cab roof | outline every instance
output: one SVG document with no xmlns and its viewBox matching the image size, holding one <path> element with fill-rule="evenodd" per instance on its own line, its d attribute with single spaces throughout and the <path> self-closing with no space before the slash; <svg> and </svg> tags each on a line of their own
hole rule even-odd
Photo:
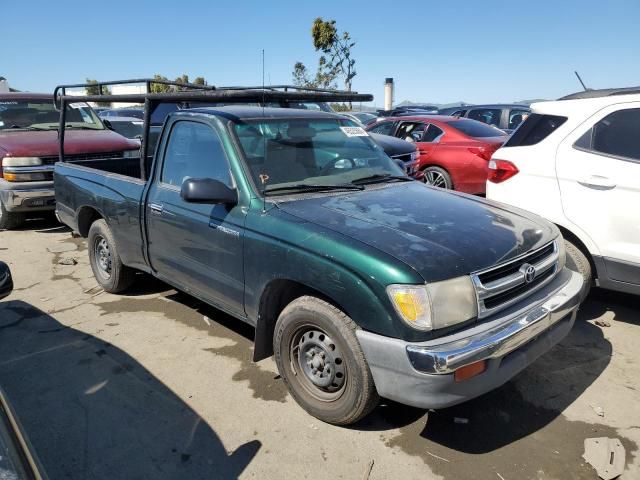
<svg viewBox="0 0 640 480">
<path fill-rule="evenodd" d="M 338 114 L 317 110 L 266 107 L 239 105 L 232 105 L 220 107 L 198 107 L 180 111 L 175 113 L 175 115 L 187 115 L 196 113 L 219 116 L 226 118 L 232 121 L 244 121 L 249 120 L 272 119 L 326 119 L 347 118 L 342 117 Z"/>
</svg>

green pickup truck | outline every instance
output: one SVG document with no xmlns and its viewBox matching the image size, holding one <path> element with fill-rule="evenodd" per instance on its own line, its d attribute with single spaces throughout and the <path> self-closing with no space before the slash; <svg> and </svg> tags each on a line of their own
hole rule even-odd
<svg viewBox="0 0 640 480">
<path fill-rule="evenodd" d="M 222 106 L 177 111 L 167 116 L 153 157 L 145 146 L 148 124 L 143 135 L 142 162 L 112 159 L 68 162 L 60 145 L 61 161 L 55 165 L 56 206 L 59 219 L 88 240 L 88 250 L 95 278 L 107 292 L 121 292 L 131 285 L 135 271 L 144 271 L 255 327 L 255 361 L 274 355 L 278 369 L 292 396 L 310 414 L 326 422 L 343 425 L 358 421 L 375 407 L 380 396 L 422 408 L 441 408 L 460 403 L 502 385 L 562 339 L 573 325 L 583 289 L 583 278 L 565 267 L 564 241 L 556 227 L 542 218 L 479 198 L 426 186 L 409 178 L 354 121 L 330 112 L 264 107 L 266 103 L 278 101 L 332 101 L 328 93 L 309 94 L 237 89 L 103 97 L 105 101 L 145 101 L 146 122 L 157 105 L 189 97 L 190 101 L 259 104 L 255 106 Z M 97 96 L 71 97 L 61 93 L 56 101 L 96 101 Z"/>
</svg>

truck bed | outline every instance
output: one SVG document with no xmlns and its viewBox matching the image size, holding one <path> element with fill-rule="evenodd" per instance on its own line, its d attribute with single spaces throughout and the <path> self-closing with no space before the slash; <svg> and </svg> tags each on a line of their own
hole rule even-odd
<svg viewBox="0 0 640 480">
<path fill-rule="evenodd" d="M 56 197 L 56 210 L 61 221 L 85 236 L 89 227 L 89 222 L 96 213 L 101 216 L 110 224 L 118 224 L 118 228 L 112 230 L 124 264 L 144 270 L 148 269 L 143 252 L 142 229 L 143 225 L 141 208 L 146 182 L 140 179 L 140 164 L 138 158 L 131 159 L 106 159 L 56 163 L 54 169 L 54 178 Z"/>
</svg>

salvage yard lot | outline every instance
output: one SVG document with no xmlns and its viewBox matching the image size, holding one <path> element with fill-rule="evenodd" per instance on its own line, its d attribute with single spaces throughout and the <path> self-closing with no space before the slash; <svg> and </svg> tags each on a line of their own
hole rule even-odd
<svg viewBox="0 0 640 480">
<path fill-rule="evenodd" d="M 564 341 L 505 386 L 471 402 L 437 412 L 428 412 L 395 404 L 384 403 L 365 420 L 349 428 L 333 427 L 308 416 L 288 395 L 272 360 L 252 364 L 252 329 L 158 281 L 142 275 L 128 295 L 107 295 L 97 287 L 88 262 L 85 239 L 73 239 L 67 228 L 37 220 L 22 230 L 0 232 L 0 258 L 11 265 L 17 290 L 0 305 L 0 385 L 5 390 L 51 479 L 136 478 L 321 478 L 330 475 L 344 479 L 367 478 L 524 479 L 598 478 L 595 472 L 582 458 L 584 438 L 619 437 L 627 452 L 627 468 L 622 479 L 640 479 L 640 393 L 636 388 L 640 372 L 640 303 L 636 297 L 595 290 L 580 311 L 574 329 Z M 610 327 L 596 326 L 596 319 L 610 323 Z"/>
</svg>

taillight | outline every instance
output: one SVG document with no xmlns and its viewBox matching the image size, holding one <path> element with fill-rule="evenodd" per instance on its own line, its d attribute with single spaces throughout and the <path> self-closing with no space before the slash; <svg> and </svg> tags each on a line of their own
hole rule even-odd
<svg viewBox="0 0 640 480">
<path fill-rule="evenodd" d="M 505 181 L 517 174 L 519 171 L 517 167 L 512 163 L 505 160 L 500 160 L 494 159 L 489 162 L 488 166 L 489 170 L 488 176 L 488 180 L 494 183 L 500 183 Z"/>
<path fill-rule="evenodd" d="M 489 161 L 493 152 L 485 147 L 469 147 L 468 149 L 471 153 L 480 157 L 488 161 Z"/>
</svg>

